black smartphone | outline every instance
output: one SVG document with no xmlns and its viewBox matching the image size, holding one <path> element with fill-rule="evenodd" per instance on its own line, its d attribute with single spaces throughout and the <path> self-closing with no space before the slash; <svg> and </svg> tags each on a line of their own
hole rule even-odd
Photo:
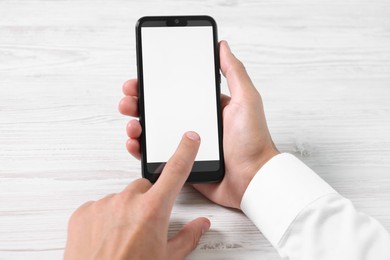
<svg viewBox="0 0 390 260">
<path fill-rule="evenodd" d="M 208 16 L 161 16 L 157 17 L 143 17 L 138 20 L 136 27 L 137 64 L 139 92 L 139 117 L 142 128 L 142 133 L 140 138 L 142 171 L 143 177 L 155 182 L 158 178 L 164 166 L 175 151 L 184 133 L 191 130 L 197 132 L 201 138 L 201 144 L 190 175 L 186 182 L 216 182 L 222 180 L 224 173 L 224 166 L 222 140 L 222 117 L 220 99 L 220 81 L 217 27 L 215 20 Z"/>
</svg>

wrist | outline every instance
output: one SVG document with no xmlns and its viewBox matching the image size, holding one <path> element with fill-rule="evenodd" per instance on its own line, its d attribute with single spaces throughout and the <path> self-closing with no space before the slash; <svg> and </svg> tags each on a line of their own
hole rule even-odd
<svg viewBox="0 0 390 260">
<path fill-rule="evenodd" d="M 267 162 L 275 156 L 279 154 L 280 154 L 275 145 L 272 142 L 272 146 L 271 146 L 266 149 L 259 155 L 257 157 L 249 167 L 248 166 L 247 174 L 245 174 L 242 187 L 239 195 L 239 199 L 238 203 L 237 208 L 240 209 L 241 200 L 242 200 L 244 194 L 250 183 L 254 177 Z"/>
</svg>

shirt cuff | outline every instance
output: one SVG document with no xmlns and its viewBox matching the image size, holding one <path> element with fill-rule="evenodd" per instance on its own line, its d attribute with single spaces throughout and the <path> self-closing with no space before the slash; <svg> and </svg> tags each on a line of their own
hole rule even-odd
<svg viewBox="0 0 390 260">
<path fill-rule="evenodd" d="M 254 177 L 248 186 L 243 196 L 241 203 L 241 209 L 271 243 L 275 248 L 291 224 L 300 212 L 307 206 L 317 199 L 325 195 L 337 192 L 323 180 L 313 171 L 293 155 L 287 153 L 283 153 L 275 156 L 268 161 L 259 171 Z"/>
</svg>

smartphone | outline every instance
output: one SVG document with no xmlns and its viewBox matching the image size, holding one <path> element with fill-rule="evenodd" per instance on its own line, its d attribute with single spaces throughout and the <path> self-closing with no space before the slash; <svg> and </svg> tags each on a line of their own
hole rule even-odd
<svg viewBox="0 0 390 260">
<path fill-rule="evenodd" d="M 166 163 L 174 153 L 184 133 L 191 130 L 197 132 L 201 138 L 201 144 L 191 172 L 187 182 L 195 183 L 202 182 L 217 182 L 223 179 L 224 173 L 224 166 L 222 140 L 222 117 L 220 99 L 220 81 L 217 27 L 215 20 L 208 16 L 157 16 L 140 18 L 136 25 L 137 66 L 139 94 L 139 119 L 143 130 L 140 138 L 141 148 L 141 160 L 143 177 L 155 182 L 161 173 Z"/>
</svg>

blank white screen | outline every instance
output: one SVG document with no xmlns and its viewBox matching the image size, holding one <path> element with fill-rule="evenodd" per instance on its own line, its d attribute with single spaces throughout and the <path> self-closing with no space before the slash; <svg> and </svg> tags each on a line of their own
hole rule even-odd
<svg viewBox="0 0 390 260">
<path fill-rule="evenodd" d="M 187 26 L 185 27 L 143 27 L 141 32 L 142 36 L 142 46 L 144 93 L 145 122 L 146 136 L 147 162 L 165 162 L 171 157 L 185 132 L 190 130 L 195 131 L 201 136 L 201 145 L 196 160 L 200 161 L 219 160 L 218 134 L 214 62 L 213 35 L 212 26 Z"/>
</svg>

